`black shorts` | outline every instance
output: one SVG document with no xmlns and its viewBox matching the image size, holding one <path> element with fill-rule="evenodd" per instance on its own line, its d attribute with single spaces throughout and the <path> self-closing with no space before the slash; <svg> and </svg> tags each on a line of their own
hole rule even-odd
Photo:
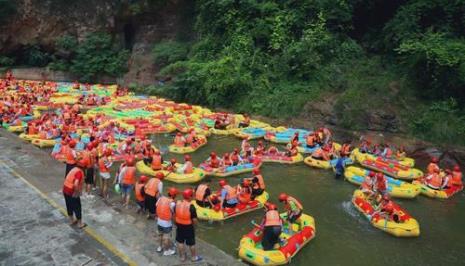
<svg viewBox="0 0 465 266">
<path fill-rule="evenodd" d="M 94 183 L 94 168 L 92 167 L 87 169 L 86 170 L 86 174 L 85 183 L 88 184 L 93 185 Z"/>
<path fill-rule="evenodd" d="M 262 194 L 263 194 L 264 190 L 265 189 L 260 189 L 260 188 L 258 189 L 252 189 L 252 196 L 258 196 Z"/>
<path fill-rule="evenodd" d="M 206 201 L 200 201 L 196 200 L 197 205 L 204 208 L 211 208 L 211 206 L 210 202 Z"/>
<path fill-rule="evenodd" d="M 176 224 L 177 228 L 176 229 L 176 242 L 180 243 L 181 244 L 186 244 L 187 246 L 191 246 L 195 245 L 195 234 L 194 227 L 192 224 L 188 225 Z"/>
<path fill-rule="evenodd" d="M 293 223 L 298 219 L 301 217 L 302 213 L 302 211 L 301 211 L 297 214 L 290 214 L 288 218 L 289 223 L 290 222 Z"/>
</svg>

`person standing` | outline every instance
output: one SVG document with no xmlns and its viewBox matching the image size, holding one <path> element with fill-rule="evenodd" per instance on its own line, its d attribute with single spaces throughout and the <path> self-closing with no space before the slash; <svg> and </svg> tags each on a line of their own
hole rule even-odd
<svg viewBox="0 0 465 266">
<path fill-rule="evenodd" d="M 175 211 L 176 235 L 176 241 L 178 244 L 178 248 L 181 261 L 185 262 L 187 257 L 185 249 L 185 245 L 189 247 L 191 254 L 191 262 L 197 262 L 203 259 L 197 255 L 195 247 L 195 231 L 194 224 L 197 223 L 197 215 L 195 207 L 191 203 L 193 195 L 193 190 L 189 188 L 183 191 L 183 200 L 176 203 Z"/>
<path fill-rule="evenodd" d="M 81 206 L 80 195 L 82 191 L 84 175 L 84 171 L 83 170 L 85 162 L 80 160 L 77 165 L 69 171 L 65 178 L 63 186 L 63 193 L 66 205 L 68 217 L 69 217 L 72 225 L 77 225 L 80 229 L 85 228 L 86 224 L 82 222 L 82 213 Z"/>
<path fill-rule="evenodd" d="M 175 249 L 171 240 L 171 234 L 173 226 L 173 222 L 172 221 L 174 216 L 175 202 L 176 196 L 178 193 L 177 189 L 173 187 L 170 187 L 167 192 L 167 196 L 161 196 L 157 201 L 156 205 L 157 223 L 157 227 L 159 234 L 159 238 L 160 240 L 158 249 L 157 247 L 157 252 L 162 252 L 163 250 L 163 255 L 166 256 L 175 255 Z"/>
<path fill-rule="evenodd" d="M 154 178 L 152 178 L 148 180 L 144 187 L 145 203 L 145 207 L 149 212 L 148 216 L 147 214 L 147 219 L 153 219 L 155 216 L 155 205 L 157 201 L 157 199 L 161 196 L 163 189 L 163 185 L 162 181 L 164 178 L 164 174 L 161 172 L 157 172 Z"/>
<path fill-rule="evenodd" d="M 283 223 L 279 213 L 275 204 L 269 203 L 265 204 L 266 211 L 261 227 L 263 230 L 262 246 L 265 251 L 274 249 L 275 244 L 279 242 L 279 236 L 281 235 Z"/>
</svg>

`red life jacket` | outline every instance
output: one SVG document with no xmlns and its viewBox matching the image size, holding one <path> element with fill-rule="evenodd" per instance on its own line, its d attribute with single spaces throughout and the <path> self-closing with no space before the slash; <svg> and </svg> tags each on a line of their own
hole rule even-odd
<svg viewBox="0 0 465 266">
<path fill-rule="evenodd" d="M 183 200 L 184 201 L 178 201 L 176 205 L 175 218 L 175 220 L 177 224 L 188 225 L 192 224 L 191 214 L 190 213 L 190 209 L 191 203 L 187 201 Z"/>
</svg>

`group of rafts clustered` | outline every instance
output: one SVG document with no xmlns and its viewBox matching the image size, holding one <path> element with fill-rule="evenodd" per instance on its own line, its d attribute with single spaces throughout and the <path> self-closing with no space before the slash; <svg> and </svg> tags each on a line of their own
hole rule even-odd
<svg viewBox="0 0 465 266">
<path fill-rule="evenodd" d="M 60 146 L 60 137 L 41 132 L 30 132 L 27 126 L 47 112 L 60 112 L 64 106 L 78 106 L 85 110 L 84 119 L 99 116 L 100 121 L 105 121 L 99 126 L 104 127 L 109 123 L 116 124 L 122 130 L 111 139 L 114 149 L 129 137 L 140 138 L 152 134 L 178 132 L 186 133 L 195 131 L 200 141 L 186 147 L 171 145 L 168 150 L 175 153 L 192 153 L 207 144 L 207 137 L 212 134 L 231 135 L 244 139 L 264 139 L 271 142 L 285 144 L 291 142 L 292 138 L 298 137 L 299 142 L 298 153 L 293 155 L 277 152 L 260 154 L 258 161 L 213 169 L 204 162 L 190 174 L 181 174 L 177 173 L 168 176 L 166 180 L 179 183 L 196 183 L 207 175 L 224 177 L 249 172 L 265 163 L 278 163 L 295 164 L 303 162 L 312 167 L 331 169 L 336 162 L 337 158 L 326 161 L 313 159 L 311 155 L 304 159 L 303 154 L 312 154 L 320 145 L 310 148 L 306 144 L 307 135 L 312 134 L 310 130 L 279 127 L 273 127 L 266 123 L 254 120 L 246 120 L 243 115 L 216 113 L 204 107 L 179 103 L 156 97 L 137 96 L 120 90 L 117 86 L 89 85 L 66 83 L 23 81 L 16 81 L 14 86 L 0 80 L 3 85 L 0 106 L 2 110 L 13 103 L 5 101 L 9 97 L 33 91 L 38 88 L 45 88 L 52 92 L 46 97 L 42 97 L 28 107 L 29 113 L 22 113 L 10 119 L 3 119 L 3 127 L 10 131 L 19 133 L 21 138 L 41 148 L 50 147 L 56 152 Z M 387 182 L 387 191 L 391 197 L 413 198 L 420 194 L 436 198 L 447 198 L 462 190 L 463 185 L 457 184 L 435 190 L 426 185 L 423 172 L 415 168 L 413 159 L 406 157 L 399 158 L 393 155 L 388 158 L 370 153 L 362 153 L 358 147 L 350 150 L 346 163 L 357 163 L 365 168 L 352 166 L 346 167 L 344 175 L 347 181 L 360 186 L 375 171 L 382 174 Z M 262 229 L 256 227 L 241 239 L 239 246 L 239 255 L 241 259 L 257 265 L 275 265 L 288 263 L 316 234 L 315 223 L 311 216 L 304 214 L 293 225 L 292 236 L 282 232 L 280 245 L 269 251 L 264 251 L 260 244 Z M 373 226 L 397 237 L 414 237 L 420 234 L 419 223 L 397 204 L 393 203 L 391 207 L 396 215 L 386 215 L 379 211 L 374 201 L 361 189 L 356 189 L 351 202 L 370 222 Z M 209 220 L 225 220 L 264 206 L 268 199 L 266 191 L 262 196 L 244 205 L 240 203 L 234 210 L 204 209 L 200 208 L 199 218 Z M 81 148 L 90 140 L 85 128 L 76 127 L 74 137 L 80 141 L 75 149 Z M 138 171 L 144 174 L 155 175 L 156 173 L 141 160 L 137 164 Z M 219 117 L 223 118 L 228 117 L 230 123 L 222 129 L 214 128 Z M 337 151 L 341 149 L 341 145 L 334 142 L 331 148 Z M 242 123 L 242 127 L 237 126 Z"/>
</svg>

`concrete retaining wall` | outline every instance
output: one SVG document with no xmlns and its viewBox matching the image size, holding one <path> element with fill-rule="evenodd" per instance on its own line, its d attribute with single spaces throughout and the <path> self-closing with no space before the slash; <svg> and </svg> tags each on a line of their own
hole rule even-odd
<svg viewBox="0 0 465 266">
<path fill-rule="evenodd" d="M 29 68 L 15 68 L 11 69 L 15 78 L 19 79 L 30 80 L 47 80 L 63 82 L 72 82 L 76 80 L 76 76 L 70 73 L 61 71 L 53 71 L 46 68 L 34 67 Z M 110 84 L 114 84 L 118 82 L 118 80 L 110 77 L 102 76 L 97 81 L 97 83 Z"/>
</svg>

